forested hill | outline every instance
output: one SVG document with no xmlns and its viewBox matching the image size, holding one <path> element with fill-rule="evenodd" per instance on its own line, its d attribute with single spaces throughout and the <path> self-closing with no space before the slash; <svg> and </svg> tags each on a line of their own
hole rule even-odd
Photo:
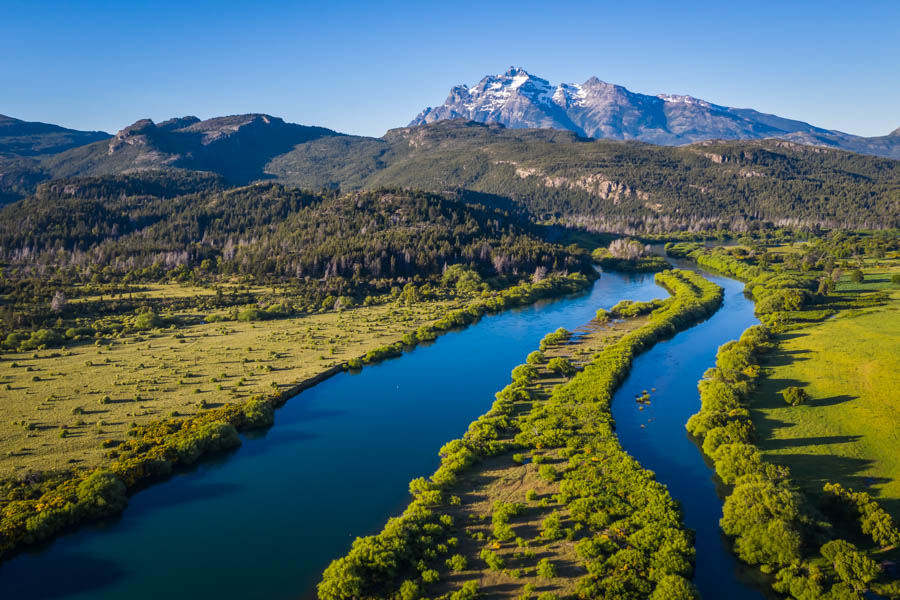
<svg viewBox="0 0 900 600">
<path fill-rule="evenodd" d="M 900 223 L 900 161 L 800 145 L 778 140 L 704 142 L 680 147 L 664 147 L 641 143 L 583 139 L 569 132 L 549 130 L 516 130 L 464 121 L 444 121 L 428 125 L 396 129 L 379 139 L 355 137 L 324 138 L 301 145 L 268 163 L 267 172 L 288 185 L 315 188 L 326 186 L 348 189 L 395 185 L 437 190 L 462 188 L 492 194 L 521 203 L 539 219 L 558 219 L 595 228 L 628 232 L 725 227 L 740 229 L 759 219 L 787 225 L 813 224 L 862 228 L 897 227 Z"/>
<path fill-rule="evenodd" d="M 392 130 L 381 138 L 346 136 L 327 129 L 297 126 L 266 115 L 244 115 L 200 121 L 191 116 L 155 124 L 147 119 L 121 131 L 113 138 L 39 159 L 24 156 L 0 158 L 0 201 L 12 201 L 34 192 L 43 180 L 64 191 L 71 182 L 58 179 L 90 175 L 145 174 L 159 185 L 161 171 L 180 181 L 202 172 L 223 187 L 268 180 L 303 189 L 357 190 L 390 187 L 482 194 L 483 202 L 526 212 L 532 220 L 558 222 L 602 230 L 632 233 L 725 228 L 739 230 L 766 222 L 789 226 L 823 226 L 873 229 L 900 226 L 900 161 L 796 144 L 782 140 L 708 141 L 680 147 L 657 146 L 645 143 L 585 139 L 565 130 L 517 129 L 458 120 Z M 145 178 L 131 179 L 127 195 L 157 194 L 137 188 Z"/>
<path fill-rule="evenodd" d="M 587 272 L 590 267 L 586 253 L 543 241 L 537 227 L 498 208 L 460 201 L 451 195 L 389 190 L 314 194 L 269 183 L 223 189 L 218 178 L 187 177 L 167 187 L 158 182 L 155 189 L 134 175 L 112 178 L 84 178 L 64 185 L 45 185 L 39 194 L 0 210 L 0 260 L 7 268 L 6 275 L 60 276 L 69 281 L 100 279 L 151 280 L 181 275 L 191 278 L 224 275 L 246 275 L 258 281 L 305 281 L 324 288 L 321 278 L 347 290 L 369 285 L 384 286 L 411 278 L 440 277 L 447 265 L 460 264 L 473 269 L 482 277 L 519 277 L 552 271 Z"/>
</svg>

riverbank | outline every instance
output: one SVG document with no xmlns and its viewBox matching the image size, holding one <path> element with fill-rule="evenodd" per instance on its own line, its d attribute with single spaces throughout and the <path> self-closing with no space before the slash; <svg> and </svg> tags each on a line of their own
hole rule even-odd
<svg viewBox="0 0 900 600">
<path fill-rule="evenodd" d="M 0 557 L 21 545 L 44 540 L 65 528 L 86 520 L 109 517 L 122 511 L 127 504 L 127 490 L 148 479 L 171 473 L 174 467 L 192 464 L 207 454 L 240 445 L 238 432 L 272 425 L 272 407 L 282 405 L 288 397 L 345 369 L 349 361 L 334 366 L 282 391 L 254 397 L 242 404 L 226 404 L 214 409 L 201 411 L 191 418 L 173 418 L 144 425 L 132 424 L 127 430 L 127 439 L 108 438 L 102 442 L 108 461 L 103 467 L 47 473 L 34 473 L 24 479 L 8 479 L 3 482 L 0 504 Z M 422 341 L 434 340 L 439 333 L 474 322 L 483 315 L 534 302 L 540 299 L 576 292 L 589 284 L 590 279 L 580 274 L 552 277 L 536 283 L 520 284 L 488 297 L 476 299 L 463 308 L 447 311 L 438 319 L 406 333 L 392 345 L 375 347 L 357 361 L 368 364 L 399 354 Z"/>
<path fill-rule="evenodd" d="M 213 594 L 221 598 L 295 598 L 303 590 L 313 590 L 329 560 L 345 553 L 354 537 L 380 530 L 387 515 L 398 514 L 408 502 L 407 482 L 437 468 L 439 442 L 455 437 L 488 408 L 494 392 L 507 384 L 509 370 L 523 359 L 522 348 L 536 347 L 544 334 L 559 327 L 574 328 L 592 319 L 598 306 L 611 306 L 624 297 L 646 302 L 665 294 L 649 277 L 604 273 L 586 293 L 539 301 L 528 306 L 482 317 L 474 326 L 448 331 L 436 344 L 422 344 L 401 358 L 338 374 L 310 388 L 278 409 L 275 426 L 241 435 L 242 447 L 200 462 L 132 496 L 121 518 L 89 524 L 0 564 L 0 587 L 13 596 L 89 600 L 166 597 L 181 600 Z M 51 580 L 39 576 L 50 569 L 57 575 Z M 249 573 L 267 573 L 263 579 Z M 368 490 L 361 502 L 360 489 Z"/>
<path fill-rule="evenodd" d="M 565 563 L 579 573 L 565 572 L 566 584 L 586 594 L 623 589 L 626 597 L 656 594 L 661 598 L 695 597 L 689 582 L 693 552 L 690 543 L 675 532 L 682 531 L 679 513 L 664 487 L 624 452 L 613 434 L 609 409 L 612 392 L 627 374 L 634 356 L 664 338 L 713 313 L 722 301 L 721 289 L 691 272 L 667 271 L 656 277 L 674 295 L 662 303 L 649 303 L 650 319 L 599 351 L 585 368 L 545 399 L 535 397 L 532 385 L 539 373 L 533 365 L 523 365 L 513 370 L 513 383 L 500 392 L 492 410 L 472 424 L 464 437 L 444 446 L 442 463 L 430 480 L 416 480 L 410 486 L 416 498 L 399 519 L 392 520 L 380 535 L 357 539 L 348 555 L 329 566 L 319 587 L 319 598 L 332 599 L 374 595 L 387 596 L 399 591 L 432 593 L 433 584 L 453 578 L 446 574 L 462 564 L 504 572 L 504 578 L 516 580 L 525 575 L 551 580 L 561 577 L 556 564 L 547 556 L 539 560 L 536 552 L 527 553 L 530 543 L 543 553 L 547 543 L 564 537 L 578 546 L 578 560 Z M 511 519 L 527 509 L 515 503 L 493 505 L 493 529 L 489 536 L 453 518 L 463 504 L 462 498 L 452 493 L 458 478 L 469 474 L 473 464 L 518 452 L 553 461 L 537 470 L 547 482 L 563 480 L 558 493 L 545 495 L 544 507 L 554 504 L 554 513 L 541 522 L 541 535 L 517 541 L 520 565 L 504 570 L 504 559 L 496 551 L 509 547 L 515 535 Z M 472 578 L 456 589 L 453 597 L 469 597 L 486 581 Z M 488 593 L 521 593 L 517 585 L 493 584 Z M 452 555 L 455 547 L 481 550 L 474 556 Z M 464 535 L 479 542 L 473 546 L 459 544 Z M 600 522 L 590 520 L 594 510 L 607 516 Z M 659 545 L 659 536 L 670 540 L 673 546 Z"/>
<path fill-rule="evenodd" d="M 809 597 L 852 598 L 867 590 L 891 598 L 900 596 L 900 587 L 886 559 L 896 554 L 900 533 L 889 514 L 869 494 L 857 494 L 829 484 L 832 478 L 847 478 L 847 471 L 832 464 L 813 467 L 807 462 L 780 461 L 777 452 L 760 450 L 777 445 L 764 415 L 773 411 L 770 398 L 773 349 L 783 354 L 783 346 L 832 315 L 881 304 L 885 299 L 878 294 L 868 297 L 847 298 L 829 291 L 828 279 L 818 280 L 808 270 L 769 269 L 743 248 L 710 250 L 691 245 L 666 246 L 675 256 L 685 256 L 743 278 L 756 301 L 756 310 L 765 325 L 748 329 L 739 339 L 720 348 L 715 366 L 700 383 L 702 408 L 688 423 L 688 429 L 702 444 L 702 451 L 711 459 L 724 486 L 725 504 L 720 527 L 733 541 L 738 557 L 767 575 L 774 591 L 800 599 Z M 792 379 L 779 386 L 781 405 L 793 397 L 814 403 L 802 387 L 809 382 Z M 812 489 L 808 484 L 811 471 L 823 476 Z M 821 370 L 822 355 L 813 355 L 808 359 Z M 807 485 L 798 490 L 794 478 L 806 479 Z M 790 253 L 791 259 L 798 265 L 797 253 Z M 829 319 L 822 327 L 837 323 Z"/>
</svg>

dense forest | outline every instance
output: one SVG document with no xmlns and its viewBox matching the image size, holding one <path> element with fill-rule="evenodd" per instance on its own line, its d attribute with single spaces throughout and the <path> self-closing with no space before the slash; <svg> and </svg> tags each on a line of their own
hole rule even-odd
<svg viewBox="0 0 900 600">
<path fill-rule="evenodd" d="M 0 259 L 22 271 L 52 267 L 73 274 L 99 270 L 139 279 L 147 271 L 200 267 L 203 272 L 248 274 L 260 279 L 268 277 L 341 277 L 358 280 L 373 278 L 439 274 L 447 264 L 465 263 L 480 270 L 486 276 L 531 273 L 538 267 L 554 270 L 585 270 L 587 262 L 539 239 L 533 226 L 495 208 L 459 202 L 451 196 L 395 190 L 313 194 L 270 183 L 222 190 L 215 178 L 187 177 L 178 181 L 136 179 L 126 176 L 113 179 L 82 179 L 60 184 L 45 184 L 35 196 L 7 208 L 0 215 Z"/>
<path fill-rule="evenodd" d="M 209 286 L 230 283 L 230 292 L 205 301 L 206 309 L 252 303 L 256 297 L 237 292 L 232 284 L 279 286 L 295 306 L 318 307 L 324 302 L 363 303 L 413 284 L 415 294 L 427 296 L 432 288 L 455 284 L 473 290 L 501 287 L 527 279 L 537 281 L 552 273 L 590 273 L 590 257 L 585 251 L 545 241 L 541 228 L 506 211 L 445 195 L 396 190 L 308 193 L 270 183 L 226 189 L 218 177 L 185 173 L 178 177 L 141 175 L 78 179 L 43 185 L 34 196 L 0 210 L 0 294 L 0 318 L 7 333 L 44 327 L 78 313 L 107 314 L 138 309 L 131 296 L 146 283 L 172 281 Z M 80 304 L 64 302 L 78 297 L 91 298 Z"/>
</svg>

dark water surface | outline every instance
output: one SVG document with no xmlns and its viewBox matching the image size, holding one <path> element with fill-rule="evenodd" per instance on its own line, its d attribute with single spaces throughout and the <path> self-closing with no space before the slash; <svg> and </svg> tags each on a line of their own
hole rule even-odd
<svg viewBox="0 0 900 600">
<path fill-rule="evenodd" d="M 324 566 L 347 550 L 355 536 L 378 532 L 388 517 L 400 513 L 408 501 L 407 484 L 414 477 L 430 475 L 438 465 L 438 447 L 463 433 L 470 422 L 490 408 L 494 393 L 508 383 L 510 369 L 520 363 L 546 333 L 559 327 L 574 328 L 591 320 L 597 308 L 611 306 L 621 299 L 646 300 L 667 295 L 650 277 L 605 273 L 588 293 L 488 317 L 467 329 L 443 335 L 435 343 L 354 374 L 340 374 L 296 396 L 276 413 L 276 424 L 269 431 L 244 437 L 244 446 L 137 493 L 120 519 L 79 529 L 41 549 L 18 556 L 0 565 L 0 596 L 4 599 L 248 599 L 285 599 L 311 596 Z M 713 362 L 716 348 L 754 322 L 750 303 L 739 294 L 741 285 L 727 279 L 715 278 L 726 290 L 726 305 L 713 318 L 638 357 L 633 371 L 615 398 L 613 410 L 624 446 L 663 481 L 684 505 L 688 525 L 697 530 L 697 581 L 705 598 L 760 598 L 735 580 L 734 560 L 724 547 L 716 524 L 722 509 L 699 451 L 687 439 L 683 424 L 698 407 L 696 381 Z M 638 412 L 632 396 L 650 386 L 658 388 L 650 407 Z"/>
</svg>

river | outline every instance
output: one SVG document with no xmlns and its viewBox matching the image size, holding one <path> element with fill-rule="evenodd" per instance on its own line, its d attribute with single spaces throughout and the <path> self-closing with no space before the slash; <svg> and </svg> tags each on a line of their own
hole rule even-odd
<svg viewBox="0 0 900 600">
<path fill-rule="evenodd" d="M 443 443 L 464 433 L 469 423 L 490 408 L 494 393 L 508 383 L 510 372 L 546 333 L 562 326 L 570 330 L 591 320 L 597 308 L 609 307 L 621 299 L 646 300 L 667 295 L 648 275 L 603 274 L 589 292 L 487 317 L 467 329 L 451 332 L 398 358 L 362 370 L 359 374 L 343 373 L 301 393 L 276 413 L 276 424 L 267 431 L 243 436 L 243 446 L 135 493 L 122 517 L 78 529 L 0 564 L 0 593 L 4 599 L 141 599 L 252 598 L 283 599 L 312 597 L 322 570 L 333 559 L 345 553 L 356 536 L 378 532 L 388 517 L 400 513 L 408 501 L 407 482 L 433 472 L 439 462 L 437 451 Z M 687 525 L 697 531 L 697 583 L 705 599 L 762 598 L 738 581 L 735 562 L 716 526 L 722 510 L 707 466 L 684 430 L 685 421 L 698 407 L 696 382 L 713 362 L 716 348 L 754 323 L 752 304 L 739 293 L 743 285 L 722 277 L 712 278 L 726 289 L 725 306 L 710 319 L 654 347 L 635 361 L 634 370 L 614 397 L 613 412 L 623 446 L 653 472 L 683 504 Z M 637 411 L 634 394 L 655 387 L 650 407 Z"/>
</svg>

